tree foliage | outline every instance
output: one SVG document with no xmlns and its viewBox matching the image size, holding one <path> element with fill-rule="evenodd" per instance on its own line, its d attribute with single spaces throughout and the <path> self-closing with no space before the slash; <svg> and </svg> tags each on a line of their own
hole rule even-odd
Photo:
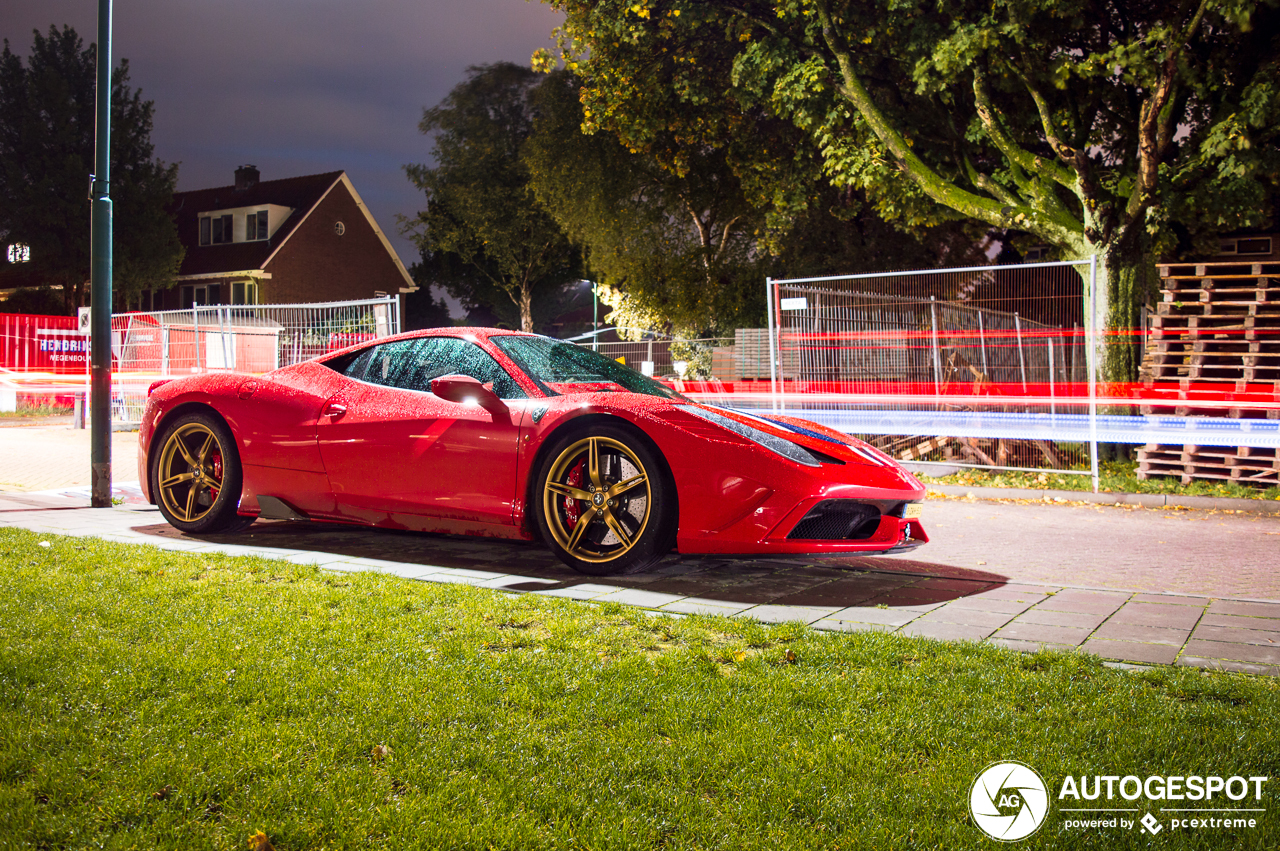
<svg viewBox="0 0 1280 851">
<path fill-rule="evenodd" d="M 0 312 L 9 313 L 37 315 L 69 315 L 62 292 L 47 286 L 23 287 L 12 290 L 6 299 L 0 303 Z"/>
<path fill-rule="evenodd" d="M 420 283 L 416 291 L 403 295 L 404 314 L 402 318 L 403 330 L 407 331 L 439 327 L 446 327 L 454 324 L 447 304 L 443 298 L 437 299 L 429 284 Z M 410 268 L 410 273 L 417 282 L 421 271 L 421 263 L 415 263 Z"/>
<path fill-rule="evenodd" d="M 526 150 L 536 192 L 567 232 L 586 247 L 590 272 L 601 283 L 605 301 L 615 308 L 609 320 L 635 329 L 663 328 L 688 337 L 731 334 L 734 328 L 764 324 L 764 277 L 907 267 L 928 258 L 972 263 L 978 259 L 974 229 L 948 224 L 908 233 L 885 223 L 864 203 L 861 191 L 833 189 L 821 175 L 802 135 L 789 125 L 761 117 L 749 135 L 756 143 L 766 132 L 770 141 L 763 147 L 729 135 L 721 139 L 706 125 L 699 136 L 675 99 L 663 100 L 671 122 L 653 144 L 621 141 L 613 131 L 583 132 L 582 80 L 569 70 L 556 70 L 537 89 L 539 119 Z M 761 174 L 774 167 L 787 197 L 776 205 Z"/>
<path fill-rule="evenodd" d="M 27 61 L 11 52 L 7 39 L 0 59 L 0 240 L 29 245 L 31 262 L 9 270 L 28 282 L 62 287 L 68 310 L 85 304 L 90 269 L 90 230 L 89 176 L 94 170 L 95 134 L 96 46 L 86 47 L 71 27 L 51 27 L 46 37 L 37 32 Z M 126 299 L 143 289 L 171 287 L 184 254 L 168 208 L 176 185 L 177 167 L 154 160 L 151 140 L 154 102 L 142 100 L 140 92 L 129 87 L 128 61 L 123 59 L 112 75 L 112 120 L 113 292 Z"/>
<path fill-rule="evenodd" d="M 912 225 L 936 224 L 955 217 L 1027 233 L 1070 259 L 1099 253 L 1107 276 L 1099 298 L 1112 326 L 1133 325 L 1152 255 L 1207 250 L 1218 233 L 1270 222 L 1280 163 L 1280 17 L 1275 0 L 1177 0 L 1166 4 L 1119 0 L 870 0 L 638 0 L 546 0 L 567 15 L 560 32 L 562 56 L 584 76 L 585 127 L 609 129 L 633 149 L 659 145 L 665 134 L 699 132 L 749 138 L 753 126 L 742 117 L 763 114 L 786 120 L 806 135 L 826 175 L 838 186 L 862 189 L 883 218 Z M 749 157 L 756 192 L 770 197 L 776 212 L 796 203 L 794 156 L 777 173 Z M 1116 378 L 1134 373 L 1135 353 L 1121 347 L 1112 353 L 1110 371 Z M 673 118 L 672 99 L 688 107 L 688 118 Z"/>
<path fill-rule="evenodd" d="M 680 168 L 665 168 L 654 154 L 626 149 L 611 133 L 585 135 L 580 130 L 583 118 L 577 77 L 564 70 L 548 75 L 537 89 L 538 121 L 525 153 L 538 197 L 571 237 L 586 247 L 590 272 L 601 285 L 605 301 L 613 307 L 612 323 L 636 329 L 667 328 L 687 337 L 729 331 L 738 326 L 759 324 L 763 318 L 763 281 L 756 244 L 764 216 L 750 204 L 722 149 L 686 144 L 679 151 Z"/>
<path fill-rule="evenodd" d="M 419 130 L 433 136 L 432 165 L 406 165 L 409 179 L 426 194 L 426 208 L 405 225 L 423 251 L 424 272 L 469 306 L 486 306 L 499 316 L 512 316 L 522 330 L 533 331 L 539 309 L 553 303 L 567 285 L 581 278 L 580 253 L 534 195 L 522 153 L 534 127 L 535 113 L 532 91 L 541 78 L 532 71 L 507 62 L 469 68 L 467 77 L 438 106 L 425 111 Z"/>
</svg>

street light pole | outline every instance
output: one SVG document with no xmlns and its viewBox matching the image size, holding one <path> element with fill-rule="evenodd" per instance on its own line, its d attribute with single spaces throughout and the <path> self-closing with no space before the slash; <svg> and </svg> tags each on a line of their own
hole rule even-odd
<svg viewBox="0 0 1280 851">
<path fill-rule="evenodd" d="M 599 323 L 598 320 L 598 284 L 592 280 L 593 306 L 593 351 L 598 352 Z"/>
<path fill-rule="evenodd" d="M 92 486 L 91 503 L 93 507 L 110 507 L 112 483 L 111 462 L 111 324 L 112 296 L 112 204 L 110 196 L 110 178 L 112 67 L 111 54 L 112 0 L 99 0 L 97 50 L 96 136 L 95 170 L 90 189 L 92 205 L 90 330 L 91 334 L 91 458 Z"/>
</svg>

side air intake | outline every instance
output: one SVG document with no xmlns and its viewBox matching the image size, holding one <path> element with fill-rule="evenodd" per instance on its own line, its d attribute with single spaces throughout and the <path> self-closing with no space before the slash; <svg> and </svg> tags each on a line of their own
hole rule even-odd
<svg viewBox="0 0 1280 851">
<path fill-rule="evenodd" d="M 863 540 L 872 536 L 879 526 L 882 514 L 878 506 L 850 500 L 833 499 L 824 501 L 813 507 L 786 537 L 791 540 Z"/>
</svg>

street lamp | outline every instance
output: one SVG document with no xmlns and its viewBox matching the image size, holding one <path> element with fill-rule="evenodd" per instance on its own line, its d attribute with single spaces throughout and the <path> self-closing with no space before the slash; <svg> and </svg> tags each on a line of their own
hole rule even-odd
<svg viewBox="0 0 1280 851">
<path fill-rule="evenodd" d="M 110 157 L 112 73 L 111 58 L 112 0 L 99 0 L 98 19 L 95 148 L 95 173 L 91 175 L 90 198 L 92 202 L 90 355 L 91 371 L 90 401 L 91 421 L 91 506 L 110 507 L 112 482 L 111 459 L 111 327 L 113 272 L 113 251 L 112 203 L 110 195 Z"/>
</svg>

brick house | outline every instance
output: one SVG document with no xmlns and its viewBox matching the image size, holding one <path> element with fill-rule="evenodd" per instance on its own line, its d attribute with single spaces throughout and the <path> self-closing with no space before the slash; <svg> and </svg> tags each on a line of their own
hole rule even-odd
<svg viewBox="0 0 1280 851">
<path fill-rule="evenodd" d="M 234 185 L 175 193 L 172 208 L 186 253 L 174 286 L 166 291 L 146 291 L 129 308 L 155 310 L 222 304 L 286 304 L 335 301 L 411 292 L 415 289 L 410 276 L 344 171 L 260 182 L 258 168 L 248 165 L 236 169 Z"/>
</svg>

